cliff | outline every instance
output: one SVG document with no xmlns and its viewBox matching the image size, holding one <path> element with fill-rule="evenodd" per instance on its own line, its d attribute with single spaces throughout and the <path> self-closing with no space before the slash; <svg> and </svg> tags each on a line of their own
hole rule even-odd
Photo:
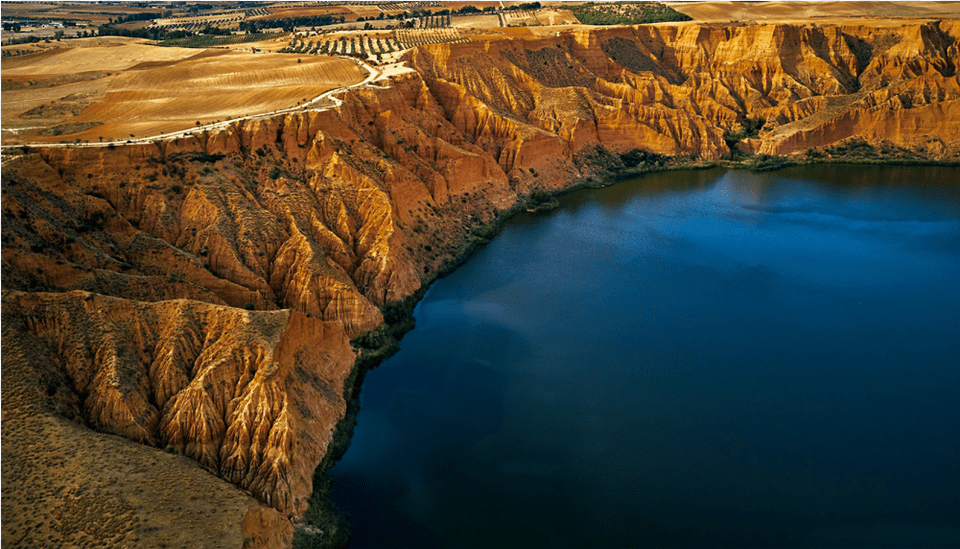
<svg viewBox="0 0 960 549">
<path fill-rule="evenodd" d="M 503 169 L 510 173 L 516 161 L 530 163 L 529 156 L 557 155 L 547 147 L 523 156 L 516 138 L 518 123 L 530 134 L 546 133 L 566 155 L 596 143 L 616 152 L 636 148 L 667 155 L 685 154 L 711 161 L 730 154 L 722 134 L 739 131 L 748 118 L 765 119 L 758 149 L 767 154 L 788 155 L 858 136 L 875 141 L 886 140 L 902 147 L 918 147 L 934 158 L 958 154 L 957 103 L 960 93 L 957 71 L 960 24 L 953 21 L 891 26 L 797 26 L 780 24 L 745 26 L 658 25 L 571 32 L 547 39 L 430 46 L 413 50 L 406 58 L 422 75 L 448 118 L 462 133 L 498 158 Z"/>
<path fill-rule="evenodd" d="M 436 45 L 410 50 L 404 59 L 416 72 L 340 93 L 340 107 L 239 122 L 223 130 L 141 146 L 32 148 L 4 159 L 2 196 L 3 344 L 5 351 L 29 341 L 29 350 L 3 353 L 4 446 L 37 444 L 24 426 L 39 418 L 72 428 L 71 435 L 116 446 L 108 433 L 181 455 L 258 499 L 244 522 L 261 544 L 288 544 L 293 522 L 303 515 L 316 469 L 345 410 L 343 393 L 355 356 L 348 339 L 383 322 L 382 306 L 412 294 L 470 235 L 470 227 L 490 221 L 535 189 L 559 189 L 591 174 L 583 156 L 598 145 L 617 153 L 635 149 L 713 161 L 731 154 L 725 136 L 759 116 L 767 122 L 750 147 L 769 154 L 799 153 L 856 136 L 916 149 L 935 158 L 953 158 L 959 151 L 958 24 L 935 22 L 889 27 L 708 26 L 680 25 L 628 27 L 565 33 L 551 38 Z M 26 482 L 26 470 L 4 468 L 4 498 Z M 76 533 L 67 528 L 58 540 L 77 544 Z"/>
<path fill-rule="evenodd" d="M 285 547 L 292 541 L 293 528 L 284 514 L 303 512 L 314 468 L 331 441 L 330 427 L 346 410 L 341 390 L 354 356 L 340 324 L 310 319 L 292 311 L 252 312 L 186 300 L 139 302 L 80 291 L 61 293 L 3 291 L 3 379 L 4 505 L 11 514 L 4 517 L 4 538 L 14 546 L 169 546 L 240 547 L 245 537 L 259 547 Z M 142 444 L 157 446 L 162 440 L 166 453 L 149 453 Z M 237 486 L 214 481 L 198 464 Z M 261 507 L 259 500 L 282 512 Z"/>
</svg>

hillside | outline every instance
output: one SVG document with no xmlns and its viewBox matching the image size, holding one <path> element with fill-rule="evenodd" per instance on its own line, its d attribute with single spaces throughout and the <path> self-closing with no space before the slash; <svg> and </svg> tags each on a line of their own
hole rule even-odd
<svg viewBox="0 0 960 549">
<path fill-rule="evenodd" d="M 22 544 L 92 546 L 99 534 L 47 517 L 66 499 L 96 492 L 115 504 L 117 544 L 155 546 L 210 527 L 194 515 L 217 506 L 224 542 L 247 536 L 246 546 L 284 545 L 294 530 L 318 532 L 300 522 L 313 489 L 313 472 L 324 456 L 347 409 L 344 395 L 357 354 L 348 341 L 384 322 L 384 307 L 413 294 L 478 238 L 472 230 L 512 211 L 536 190 L 556 190 L 592 180 L 604 153 L 639 149 L 687 163 L 722 160 L 737 150 L 775 155 L 805 154 L 853 137 L 937 159 L 960 158 L 960 24 L 934 21 L 893 25 L 718 25 L 668 24 L 563 32 L 551 37 L 423 46 L 404 54 L 412 71 L 339 93 L 339 106 L 238 122 L 190 137 L 111 147 L 29 147 L 4 150 L 2 199 L 3 327 L 3 446 L 25 452 L 3 468 L 4 539 Z M 144 462 L 162 463 L 168 490 L 182 494 L 181 516 L 167 516 L 163 525 L 148 524 L 148 517 L 168 511 L 166 500 L 135 491 L 153 472 L 116 476 L 134 443 Z M 62 478 L 95 459 L 102 466 L 64 488 Z M 758 133 L 737 143 L 730 136 L 763 118 Z M 220 478 L 204 500 L 193 500 L 198 485 Z"/>
</svg>

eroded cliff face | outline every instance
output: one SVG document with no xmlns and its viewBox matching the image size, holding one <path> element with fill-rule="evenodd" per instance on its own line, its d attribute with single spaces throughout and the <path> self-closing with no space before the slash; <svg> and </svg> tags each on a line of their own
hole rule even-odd
<svg viewBox="0 0 960 549">
<path fill-rule="evenodd" d="M 320 321 L 289 310 L 253 312 L 187 300 L 140 302 L 83 292 L 60 294 L 5 292 L 3 308 L 24 337 L 34 338 L 51 350 L 56 362 L 37 364 L 34 369 L 48 380 L 47 392 L 63 417 L 82 418 L 92 428 L 153 446 L 161 445 L 194 459 L 203 466 L 283 512 L 303 513 L 314 466 L 324 453 L 332 435 L 328 427 L 346 411 L 341 389 L 355 357 L 341 323 Z"/>
<path fill-rule="evenodd" d="M 409 295 L 470 237 L 470 227 L 490 221 L 535 189 L 559 189 L 590 173 L 580 154 L 599 145 L 616 153 L 636 149 L 713 161 L 730 154 L 723 132 L 738 130 L 747 118 L 764 117 L 768 123 L 750 147 L 773 155 L 800 152 L 855 136 L 919 148 L 938 158 L 958 152 L 958 25 L 940 22 L 890 27 L 836 27 L 663 25 L 574 32 L 543 40 L 434 45 L 410 51 L 405 58 L 416 72 L 340 94 L 340 107 L 236 123 L 225 130 L 150 145 L 32 149 L 4 160 L 2 196 L 4 343 L 30 337 L 45 359 L 3 353 L 4 388 L 12 371 L 24 387 L 36 385 L 44 414 L 190 457 L 208 471 L 249 492 L 268 508 L 249 514 L 246 528 L 270 530 L 271 543 L 284 543 L 290 533 L 279 523 L 303 516 L 312 478 L 345 407 L 342 394 L 355 356 L 348 339 L 383 322 L 381 306 Z M 19 421 L 4 396 L 4 424 Z"/>
<path fill-rule="evenodd" d="M 711 161 L 729 154 L 723 131 L 736 132 L 749 117 L 768 121 L 754 148 L 768 154 L 787 155 L 857 136 L 873 141 L 886 140 L 903 147 L 919 147 L 934 158 L 956 155 L 960 138 L 956 133 L 960 87 L 957 71 L 960 22 L 930 22 L 887 26 L 797 26 L 787 25 L 731 26 L 669 25 L 631 27 L 566 33 L 550 39 L 501 41 L 466 45 L 434 45 L 415 50 L 408 55 L 455 127 L 498 159 L 504 171 L 532 162 L 529 157 L 568 153 L 599 143 L 616 152 L 638 148 L 662 154 L 686 154 Z M 533 145 L 532 134 L 554 137 L 555 143 Z M 507 134 L 523 138 L 504 139 Z"/>
</svg>

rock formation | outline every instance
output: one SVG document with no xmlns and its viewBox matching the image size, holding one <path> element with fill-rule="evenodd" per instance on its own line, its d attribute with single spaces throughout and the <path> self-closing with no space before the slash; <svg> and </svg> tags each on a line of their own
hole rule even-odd
<svg viewBox="0 0 960 549">
<path fill-rule="evenodd" d="M 956 155 L 958 80 L 956 72 L 960 27 L 957 22 L 927 22 L 894 27 L 765 25 L 761 26 L 715 26 L 681 25 L 643 26 L 573 32 L 549 39 L 501 41 L 467 45 L 435 45 L 414 50 L 409 57 L 456 128 L 495 155 L 500 152 L 500 166 L 509 172 L 517 153 L 502 157 L 504 139 L 488 139 L 518 123 L 560 139 L 562 149 L 571 152 L 597 142 L 612 150 L 639 148 L 663 154 L 690 154 L 710 161 L 729 154 L 723 131 L 737 131 L 748 117 L 767 120 L 760 151 L 783 156 L 858 136 L 908 147 L 929 145 L 931 138 L 941 142 L 927 151 L 939 158 L 947 150 Z"/>
<path fill-rule="evenodd" d="M 248 311 L 183 299 L 152 302 L 136 301 L 77 291 L 57 294 L 4 292 L 3 308 L 10 316 L 9 327 L 50 350 L 51 359 L 34 365 L 33 370 L 45 380 L 50 406 L 66 418 L 80 418 L 92 428 L 152 446 L 164 446 L 189 457 L 282 512 L 302 513 L 306 507 L 300 487 L 309 486 L 314 468 L 325 451 L 331 435 L 329 426 L 346 412 L 341 388 L 355 358 L 341 323 L 316 320 L 294 311 Z"/>
<path fill-rule="evenodd" d="M 936 158 L 955 158 L 960 150 L 960 82 L 958 75 L 960 24 L 932 22 L 891 27 L 659 25 L 570 32 L 552 38 L 434 45 L 411 50 L 404 59 L 417 71 L 340 94 L 340 107 L 239 122 L 224 130 L 154 144 L 110 147 L 27 148 L 4 160 L 2 198 L 4 445 L 26 443 L 29 438 L 16 428 L 24 410 L 185 455 L 213 474 L 254 495 L 264 506 L 247 517 L 245 528 L 273 530 L 263 543 L 289 543 L 289 523 L 303 515 L 316 469 L 345 410 L 342 387 L 356 358 L 348 339 L 383 322 L 381 307 L 411 294 L 456 251 L 474 225 L 488 222 L 535 189 L 558 189 L 587 174 L 580 154 L 599 145 L 617 153 L 635 149 L 713 161 L 731 154 L 724 136 L 757 117 L 767 121 L 751 149 L 773 155 L 800 153 L 857 136 L 919 149 Z M 4 490 L 21 480 L 4 468 Z M 8 352 L 22 340 L 30 340 L 30 352 Z M 30 397 L 8 397 L 8 387 Z"/>
</svg>

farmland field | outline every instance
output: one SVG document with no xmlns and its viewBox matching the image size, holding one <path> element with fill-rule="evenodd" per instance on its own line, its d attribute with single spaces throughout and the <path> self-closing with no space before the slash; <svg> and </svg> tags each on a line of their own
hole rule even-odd
<svg viewBox="0 0 960 549">
<path fill-rule="evenodd" d="M 378 16 L 382 11 L 373 4 L 369 5 L 352 5 L 348 6 L 340 5 L 316 6 L 305 6 L 281 8 L 271 8 L 269 14 L 257 17 L 255 19 L 265 20 L 284 19 L 282 18 L 309 16 L 319 15 L 342 16 L 349 21 L 353 21 L 360 17 L 368 18 Z"/>
<path fill-rule="evenodd" d="M 162 41 L 157 45 L 164 46 L 169 46 L 189 48 L 200 48 L 247 43 L 277 38 L 278 34 L 260 33 L 253 33 L 249 34 L 217 36 L 218 35 L 198 35 L 175 39 L 170 39 Z"/>
<path fill-rule="evenodd" d="M 458 29 L 449 29 L 397 30 L 397 39 L 403 49 L 430 44 L 443 43 L 455 43 L 468 41 L 461 34 Z"/>
<path fill-rule="evenodd" d="M 541 24 L 537 17 L 537 10 L 520 10 L 518 11 L 513 11 L 503 12 L 505 23 L 509 26 L 533 26 Z"/>
<path fill-rule="evenodd" d="M 80 48 L 64 48 L 3 60 L 3 145 L 33 142 L 120 140 L 188 129 L 203 124 L 291 107 L 331 89 L 361 81 L 367 74 L 351 60 L 318 56 L 296 56 L 273 54 L 255 54 L 226 50 L 202 50 L 172 47 L 163 48 L 138 44 L 128 39 L 116 39 L 108 45 Z"/>
<path fill-rule="evenodd" d="M 541 9 L 536 11 L 536 17 L 541 25 L 566 25 L 577 24 L 578 22 L 570 9 Z"/>
<path fill-rule="evenodd" d="M 498 16 L 494 14 L 474 14 L 476 15 L 455 16 L 451 18 L 451 25 L 460 28 L 479 28 L 498 27 L 500 24 Z"/>
<path fill-rule="evenodd" d="M 107 23 L 109 19 L 123 15 L 127 15 L 143 13 L 159 13 L 163 10 L 159 7 L 145 7 L 131 3 L 125 3 L 111 4 L 96 2 L 75 3 L 68 5 L 57 2 L 4 2 L 3 9 L 3 16 L 5 21 L 9 18 L 36 18 L 83 21 L 98 25 Z"/>
</svg>

